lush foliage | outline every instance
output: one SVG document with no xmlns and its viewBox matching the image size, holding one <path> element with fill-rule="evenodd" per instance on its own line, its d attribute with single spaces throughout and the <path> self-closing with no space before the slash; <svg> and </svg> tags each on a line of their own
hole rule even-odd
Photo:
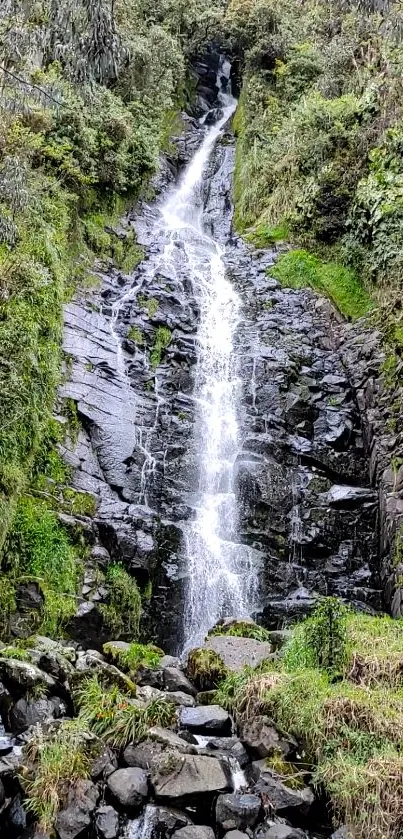
<svg viewBox="0 0 403 839">
<path fill-rule="evenodd" d="M 212 649 L 202 648 L 196 648 L 189 652 L 187 663 L 187 674 L 189 678 L 196 686 L 201 691 L 214 689 L 226 675 L 227 670 L 223 661 L 219 654 Z"/>
<path fill-rule="evenodd" d="M 221 625 L 219 624 L 213 628 L 209 635 L 221 635 L 238 637 L 251 638 L 260 641 L 270 641 L 270 632 L 250 621 L 244 621 L 241 620 L 232 622 L 228 625 Z"/>
<path fill-rule="evenodd" d="M 186 56 L 204 42 L 215 29 L 222 10 L 220 0 L 188 0 L 165 0 L 157 5 L 147 0 L 105 2 L 40 0 L 36 3 L 5 0 L 0 9 L 0 410 L 0 550 L 14 511 L 14 499 L 21 492 L 51 410 L 60 367 L 61 311 L 63 299 L 83 277 L 95 253 L 114 258 L 124 271 L 131 271 L 141 255 L 131 233 L 122 241 L 113 232 L 113 221 L 129 197 L 137 196 L 157 164 L 159 149 L 166 143 L 172 116 L 188 95 Z"/>
<path fill-rule="evenodd" d="M 240 57 L 244 87 L 234 125 L 238 137 L 235 190 L 237 227 L 261 245 L 288 238 L 353 269 L 381 303 L 394 304 L 403 278 L 401 248 L 403 229 L 402 197 L 403 167 L 401 79 L 403 63 L 403 18 L 400 4 L 344 4 L 337 0 L 324 4 L 288 0 L 279 6 L 271 0 L 230 0 L 226 17 L 229 36 Z M 393 324 L 388 337 L 400 347 L 400 307 L 393 312 Z M 331 276 L 329 293 L 337 301 L 338 276 Z M 344 286 L 349 279 L 339 266 L 340 281 Z M 357 310 L 365 310 L 367 298 L 363 297 Z M 362 296 L 354 279 L 355 295 Z"/>
<path fill-rule="evenodd" d="M 144 645 L 133 641 L 126 650 L 114 645 L 113 641 L 105 644 L 103 648 L 105 654 L 111 657 L 123 670 L 134 673 L 141 667 L 150 668 L 157 668 L 164 654 L 160 648 L 150 644 Z"/>
<path fill-rule="evenodd" d="M 311 618 L 295 628 L 293 636 L 280 659 L 267 663 L 256 670 L 246 669 L 238 674 L 229 674 L 216 693 L 216 701 L 234 713 L 239 722 L 264 714 L 272 718 L 279 729 L 293 735 L 304 745 L 306 766 L 313 774 L 314 783 L 324 786 L 331 799 L 335 816 L 347 825 L 354 839 L 366 839 L 370 835 L 385 839 L 399 839 L 403 825 L 403 812 L 397 791 L 402 777 L 403 761 L 401 750 L 403 731 L 402 667 L 403 655 L 402 622 L 385 617 L 372 617 L 347 611 L 330 598 L 323 601 Z M 278 764 L 278 755 L 273 752 L 273 769 Z M 282 766 L 280 771 L 287 773 L 293 774 L 290 768 Z"/>
<path fill-rule="evenodd" d="M 139 632 L 139 625 L 141 613 L 141 596 L 136 583 L 123 566 L 117 563 L 112 563 L 108 566 L 105 576 L 105 581 L 109 591 L 108 603 L 100 606 L 105 624 L 111 633 L 118 637 L 137 637 Z"/>
</svg>

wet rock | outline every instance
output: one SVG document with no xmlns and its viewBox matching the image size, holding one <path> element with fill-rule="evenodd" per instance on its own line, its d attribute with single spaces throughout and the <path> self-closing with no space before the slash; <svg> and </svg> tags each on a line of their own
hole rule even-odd
<svg viewBox="0 0 403 839">
<path fill-rule="evenodd" d="M 297 749 L 297 744 L 294 738 L 282 736 L 270 723 L 268 719 L 264 717 L 256 717 L 243 724 L 241 728 L 241 739 L 246 748 L 251 756 L 255 758 L 265 758 L 270 756 L 275 752 L 280 752 L 286 758 Z"/>
<path fill-rule="evenodd" d="M 295 828 L 285 823 L 271 821 L 262 826 L 255 834 L 256 839 L 308 839 L 307 834 L 303 831 L 301 829 Z"/>
<path fill-rule="evenodd" d="M 75 789 L 70 790 L 67 807 L 60 811 L 56 820 L 56 832 L 59 839 L 77 839 L 83 835 L 85 831 L 89 828 L 99 795 L 98 789 L 89 781 L 82 781 L 79 786 Z"/>
<path fill-rule="evenodd" d="M 272 647 L 270 643 L 257 641 L 253 639 L 233 636 L 220 636 L 219 635 L 209 637 L 206 642 L 206 646 L 219 654 L 225 665 L 228 669 L 237 672 L 243 669 L 245 666 L 256 667 L 262 662 L 272 658 Z"/>
<path fill-rule="evenodd" d="M 327 494 L 327 500 L 329 504 L 336 506 L 349 506 L 359 504 L 366 502 L 375 502 L 377 497 L 373 490 L 363 487 L 333 485 Z"/>
<path fill-rule="evenodd" d="M 194 707 L 196 704 L 196 699 L 192 696 L 188 694 L 179 691 L 168 692 L 164 694 L 166 700 L 170 702 L 179 707 L 181 706 L 186 707 Z"/>
<path fill-rule="evenodd" d="M 188 825 L 175 832 L 173 835 L 176 839 L 215 839 L 215 835 L 213 830 L 211 827 L 202 825 Z"/>
<path fill-rule="evenodd" d="M 5 791 L 3 783 L 0 780 L 0 806 L 1 808 L 5 801 Z"/>
<path fill-rule="evenodd" d="M 260 777 L 254 788 L 255 792 L 264 796 L 269 801 L 273 813 L 293 819 L 302 814 L 306 816 L 309 812 L 314 801 L 314 795 L 310 787 L 306 787 L 301 790 L 294 790 L 286 786 L 274 772 L 268 770 L 261 773 Z"/>
<path fill-rule="evenodd" d="M 105 805 L 97 809 L 95 819 L 95 825 L 98 836 L 102 839 L 116 839 L 119 834 L 119 815 L 113 807 Z"/>
<path fill-rule="evenodd" d="M 59 716 L 59 703 L 55 702 L 50 699 L 42 699 L 32 702 L 28 702 L 24 699 L 20 699 L 10 710 L 10 722 L 11 728 L 14 733 L 19 733 L 26 730 L 29 726 L 34 725 Z"/>
<path fill-rule="evenodd" d="M 219 706 L 215 705 L 209 705 L 207 706 L 198 706 L 194 708 L 182 708 L 179 714 L 179 721 L 181 727 L 194 733 L 205 734 L 218 734 L 227 735 L 231 734 L 233 724 L 231 718 L 227 712 Z"/>
<path fill-rule="evenodd" d="M 166 667 L 164 670 L 164 682 L 165 690 L 170 691 L 179 691 L 192 696 L 196 696 L 196 690 L 189 680 L 181 670 L 173 667 Z"/>
<path fill-rule="evenodd" d="M 170 730 L 155 726 L 155 727 L 149 729 L 148 733 L 148 737 L 152 740 L 164 746 L 173 748 L 185 754 L 197 754 L 197 750 L 196 747 L 189 744 L 179 736 Z"/>
<path fill-rule="evenodd" d="M 261 799 L 256 795 L 245 793 L 233 793 L 219 796 L 216 803 L 216 821 L 221 830 L 226 832 L 237 829 L 244 830 L 248 828 L 252 828 L 257 824 L 262 807 Z"/>
<path fill-rule="evenodd" d="M 221 754 L 228 755 L 237 760 L 241 768 L 245 767 L 249 762 L 249 758 L 245 749 L 240 740 L 236 737 L 232 737 L 228 738 L 224 737 L 217 737 L 209 740 L 206 745 L 207 749 L 219 752 Z"/>
<path fill-rule="evenodd" d="M 219 792 L 223 792 L 230 788 L 231 784 L 224 767 L 220 761 L 214 758 L 202 755 L 183 755 L 178 752 L 169 754 L 166 760 L 159 765 L 158 771 L 152 775 L 152 784 L 155 796 L 158 800 L 174 800 L 183 803 L 189 803 L 195 800 L 203 799 Z"/>
<path fill-rule="evenodd" d="M 107 784 L 109 790 L 122 807 L 132 809 L 141 807 L 148 794 L 147 776 L 143 770 L 139 768 L 127 768 L 123 769 L 119 769 L 108 777 Z"/>
<path fill-rule="evenodd" d="M 16 831 L 17 834 L 25 829 L 27 825 L 27 815 L 22 796 L 18 793 L 12 800 L 7 813 L 9 823 L 12 829 Z M 64 837 L 60 838 L 64 839 Z"/>
<path fill-rule="evenodd" d="M 55 687 L 55 680 L 49 675 L 41 670 L 33 664 L 28 662 L 10 658 L 0 658 L 0 677 L 6 684 L 10 684 L 17 688 L 25 690 L 38 686 L 42 686 L 45 691 Z"/>
<path fill-rule="evenodd" d="M 123 753 L 123 759 L 125 764 L 130 767 L 138 767 L 148 772 L 157 766 L 160 759 L 165 749 L 165 745 L 156 741 L 149 739 L 137 744 L 129 744 L 125 749 Z"/>
<path fill-rule="evenodd" d="M 102 778 L 106 778 L 115 771 L 117 770 L 118 766 L 117 758 L 113 751 L 106 747 L 102 751 L 95 759 L 92 763 L 90 769 L 91 780 L 96 781 Z"/>
</svg>

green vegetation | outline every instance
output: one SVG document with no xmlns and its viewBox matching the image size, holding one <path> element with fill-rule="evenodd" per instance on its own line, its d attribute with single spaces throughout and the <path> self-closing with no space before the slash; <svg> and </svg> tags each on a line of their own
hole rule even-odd
<svg viewBox="0 0 403 839">
<path fill-rule="evenodd" d="M 208 691 L 214 689 L 227 674 L 227 670 L 222 659 L 216 651 L 205 648 L 196 648 L 189 652 L 187 663 L 187 673 L 188 677 L 200 691 Z"/>
<path fill-rule="evenodd" d="M 335 817 L 347 825 L 354 839 L 366 839 L 370 834 L 385 839 L 398 839 L 402 832 L 403 816 L 397 791 L 402 776 L 403 762 L 401 747 L 403 732 L 402 660 L 403 646 L 403 624 L 388 617 L 372 617 L 346 610 L 331 598 L 325 598 L 319 605 L 312 617 L 296 627 L 281 657 L 254 670 L 248 668 L 237 674 L 229 674 L 216 693 L 216 701 L 235 714 L 238 721 L 255 718 L 257 714 L 267 715 L 281 731 L 289 732 L 303 745 L 307 767 L 310 763 L 314 784 L 324 787 L 331 800 Z M 269 764 L 282 775 L 294 774 L 293 768 L 280 766 L 278 753 L 273 752 Z"/>
<path fill-rule="evenodd" d="M 133 341 L 137 346 L 142 346 L 144 342 L 144 338 L 142 333 L 140 329 L 139 328 L 135 326 L 131 326 L 130 328 L 127 336 L 129 340 Z"/>
<path fill-rule="evenodd" d="M 219 635 L 250 638 L 260 641 L 270 641 L 270 632 L 259 626 L 258 625 L 248 621 L 237 621 L 227 626 L 223 625 L 223 626 L 218 625 L 209 632 L 209 635 Z"/>
<path fill-rule="evenodd" d="M 235 188 L 235 222 L 238 230 L 260 247 L 286 239 L 308 250 L 283 257 L 278 264 L 280 279 L 296 287 L 305 283 L 328 294 L 346 316 L 354 318 L 370 310 L 369 296 L 381 309 L 379 321 L 394 351 L 402 353 L 402 315 L 399 303 L 403 266 L 401 247 L 403 224 L 401 192 L 403 179 L 402 134 L 403 108 L 399 85 L 403 64 L 402 28 L 403 12 L 397 1 L 376 7 L 368 2 L 344 5 L 337 0 L 322 5 L 310 0 L 301 5 L 295 0 L 288 0 L 280 7 L 272 0 L 229 0 L 225 18 L 227 37 L 240 58 L 243 81 L 240 102 L 234 123 L 237 140 Z"/>
<path fill-rule="evenodd" d="M 360 317 L 368 313 L 372 307 L 371 299 L 359 281 L 354 271 L 337 262 L 325 262 L 312 254 L 305 250 L 293 250 L 282 256 L 270 270 L 270 275 L 279 280 L 283 286 L 298 289 L 305 287 L 311 287 L 320 293 L 330 297 L 343 315 L 352 319 Z"/>
<path fill-rule="evenodd" d="M 116 218 L 144 189 L 157 164 L 160 149 L 168 142 L 169 127 L 177 124 L 173 116 L 193 92 L 187 78 L 187 56 L 198 51 L 216 29 L 222 13 L 220 0 L 191 0 L 185 5 L 179 0 L 162 0 L 157 9 L 151 0 L 92 4 L 84 0 L 41 0 L 40 4 L 5 0 L 0 11 L 1 126 L 0 131 L 0 414 L 3 419 L 0 432 L 0 551 L 13 517 L 16 500 L 25 487 L 35 456 L 48 423 L 59 378 L 61 355 L 62 304 L 80 282 L 85 286 L 98 280 L 87 273 L 96 256 L 113 259 L 126 274 L 131 272 L 142 256 L 131 230 L 116 231 Z"/>
<path fill-rule="evenodd" d="M 155 369 L 158 367 L 161 361 L 163 351 L 168 347 L 171 342 L 172 338 L 172 334 L 170 330 L 166 327 L 158 327 L 156 332 L 154 344 L 151 353 L 150 358 L 152 367 Z"/>
<path fill-rule="evenodd" d="M 148 298 L 143 295 L 138 295 L 137 302 L 140 308 L 146 309 L 149 318 L 153 318 L 156 314 L 158 310 L 158 302 L 155 298 L 151 297 Z"/>
<path fill-rule="evenodd" d="M 141 596 L 136 582 L 129 574 L 121 564 L 112 563 L 108 566 L 105 576 L 105 583 L 109 590 L 109 600 L 107 604 L 102 604 L 100 608 L 106 627 L 115 637 L 137 637 L 139 632 L 139 625 L 141 613 Z"/>
<path fill-rule="evenodd" d="M 89 776 L 91 761 L 96 751 L 94 743 L 83 728 L 80 720 L 64 722 L 52 731 L 44 732 L 39 726 L 31 738 L 25 754 L 26 764 L 20 776 L 21 782 L 27 797 L 27 808 L 38 822 L 38 829 L 46 832 L 51 831 L 54 826 L 58 811 L 66 804 L 69 791 L 82 780 Z"/>
<path fill-rule="evenodd" d="M 150 727 L 157 725 L 168 727 L 174 722 L 176 715 L 176 708 L 173 703 L 159 699 L 151 701 L 146 707 L 140 706 L 137 701 L 123 693 L 116 687 L 106 690 L 95 676 L 83 683 L 76 695 L 76 700 L 79 711 L 79 719 L 87 728 L 113 746 L 117 748 L 124 748 L 128 743 L 137 742 L 145 738 Z"/>
<path fill-rule="evenodd" d="M 46 501 L 25 494 L 18 501 L 12 527 L 8 537 L 5 552 L 6 566 L 9 574 L 8 583 L 10 587 L 20 580 L 34 580 L 39 583 L 45 599 L 39 630 L 44 634 L 58 636 L 64 625 L 76 611 L 76 597 L 81 571 L 81 564 L 64 528 L 59 524 L 55 512 L 48 507 Z"/>
<path fill-rule="evenodd" d="M 105 654 L 109 656 L 124 670 L 128 672 L 135 673 L 140 667 L 151 668 L 157 668 L 164 654 L 163 650 L 151 644 L 144 645 L 139 643 L 134 642 L 130 644 L 129 648 L 125 650 L 115 646 L 113 642 L 109 642 L 104 645 L 103 650 Z"/>
</svg>

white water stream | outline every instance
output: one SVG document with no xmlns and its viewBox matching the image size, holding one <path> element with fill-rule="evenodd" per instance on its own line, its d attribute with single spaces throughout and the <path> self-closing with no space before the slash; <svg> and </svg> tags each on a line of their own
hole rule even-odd
<svg viewBox="0 0 403 839">
<path fill-rule="evenodd" d="M 200 148 L 187 168 L 180 183 L 162 207 L 162 215 L 171 240 L 165 254 L 171 258 L 174 245 L 181 242 L 186 261 L 182 269 L 191 281 L 200 309 L 200 324 L 198 334 L 198 360 L 196 369 L 194 395 L 197 409 L 196 415 L 195 438 L 199 464 L 199 484 L 195 493 L 195 518 L 185 527 L 188 579 L 184 620 L 184 651 L 202 643 L 208 630 L 223 616 L 245 617 L 251 612 L 256 586 L 256 574 L 250 549 L 237 541 L 237 504 L 233 486 L 235 461 L 240 448 L 238 417 L 240 395 L 239 360 L 236 355 L 234 341 L 241 314 L 241 300 L 226 276 L 223 244 L 207 233 L 203 223 L 202 187 L 207 167 L 217 141 L 236 107 L 229 85 L 230 64 L 223 60 L 218 72 L 219 100 L 221 111 L 218 121 L 208 130 Z"/>
</svg>

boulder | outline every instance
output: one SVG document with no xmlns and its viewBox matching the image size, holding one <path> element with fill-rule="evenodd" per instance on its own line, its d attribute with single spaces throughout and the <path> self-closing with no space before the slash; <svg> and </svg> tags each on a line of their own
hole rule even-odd
<svg viewBox="0 0 403 839">
<path fill-rule="evenodd" d="M 231 718 L 228 713 L 224 709 L 217 705 L 209 705 L 205 706 L 198 706 L 194 708 L 182 708 L 179 714 L 179 721 L 181 727 L 194 733 L 205 734 L 216 733 L 214 734 L 230 735 L 232 730 L 233 723 Z"/>
<path fill-rule="evenodd" d="M 213 738 L 208 741 L 206 745 L 206 749 L 219 752 L 221 754 L 227 755 L 237 760 L 241 768 L 244 768 L 249 762 L 249 758 L 245 749 L 240 740 L 236 737 L 220 737 L 216 738 Z"/>
<path fill-rule="evenodd" d="M 216 803 L 216 821 L 221 830 L 226 831 L 237 830 L 235 829 L 244 830 L 248 828 L 252 828 L 257 824 L 262 807 L 261 799 L 256 795 L 245 793 L 233 793 L 219 796 Z"/>
<path fill-rule="evenodd" d="M 139 768 L 131 768 L 118 769 L 107 778 L 107 786 L 114 797 L 122 807 L 132 809 L 141 807 L 148 794 L 147 776 L 143 770 Z"/>
<path fill-rule="evenodd" d="M 268 770 L 262 772 L 259 779 L 254 788 L 255 792 L 263 795 L 266 801 L 270 802 L 271 811 L 276 814 L 286 817 L 295 817 L 296 814 L 306 816 L 309 812 L 314 801 L 314 795 L 310 787 L 306 787 L 301 790 L 295 790 L 286 786 L 274 772 Z"/>
<path fill-rule="evenodd" d="M 249 839 L 249 838 L 248 834 L 238 830 L 233 830 L 229 831 L 225 834 L 224 839 Z"/>
<path fill-rule="evenodd" d="M 192 695 L 185 693 L 181 691 L 174 691 L 170 692 L 163 693 L 165 699 L 170 702 L 179 707 L 194 707 L 196 704 L 196 699 Z"/>
<path fill-rule="evenodd" d="M 180 669 L 173 667 L 166 667 L 164 670 L 164 680 L 165 690 L 170 691 L 180 691 L 191 696 L 196 696 L 196 689 L 185 675 Z"/>
<path fill-rule="evenodd" d="M 19 733 L 26 730 L 29 726 L 38 724 L 53 718 L 57 715 L 58 707 L 56 703 L 49 699 L 40 699 L 35 701 L 27 702 L 25 698 L 20 698 L 10 710 L 10 724 L 11 728 L 14 733 Z"/>
<path fill-rule="evenodd" d="M 148 730 L 148 737 L 152 740 L 157 742 L 165 746 L 174 748 L 180 752 L 188 754 L 197 754 L 197 750 L 196 747 L 188 743 L 176 734 L 170 730 L 155 726 Z"/>
<path fill-rule="evenodd" d="M 150 821 L 154 828 L 153 835 L 169 839 L 176 832 L 190 824 L 191 820 L 187 814 L 174 808 L 148 804 L 146 810 Z"/>
<path fill-rule="evenodd" d="M 53 677 L 41 670 L 35 665 L 28 662 L 17 659 L 0 657 L 0 679 L 5 682 L 23 690 L 24 691 L 40 685 L 46 692 L 55 687 L 55 681 Z"/>
<path fill-rule="evenodd" d="M 308 839 L 307 834 L 303 831 L 301 829 L 295 828 L 285 823 L 271 821 L 262 826 L 255 834 L 255 839 Z"/>
<path fill-rule="evenodd" d="M 240 736 L 242 741 L 249 753 L 254 758 L 265 758 L 270 756 L 275 752 L 281 752 L 285 758 L 298 748 L 295 740 L 289 736 L 283 737 L 265 717 L 257 717 L 249 720 L 241 726 Z"/>
<path fill-rule="evenodd" d="M 106 778 L 115 771 L 118 769 L 118 763 L 115 754 L 108 747 L 104 747 L 102 751 L 93 761 L 90 768 L 90 775 L 92 780 L 96 781 L 102 778 Z"/>
<path fill-rule="evenodd" d="M 148 772 L 157 767 L 160 760 L 165 749 L 164 745 L 156 740 L 147 739 L 137 744 L 129 744 L 125 749 L 123 753 L 123 762 L 129 767 L 138 767 Z"/>
<path fill-rule="evenodd" d="M 69 794 L 67 806 L 59 812 L 56 821 L 56 832 L 58 839 L 78 839 L 89 828 L 99 795 L 97 787 L 90 781 L 81 781 L 77 787 L 71 790 Z"/>
<path fill-rule="evenodd" d="M 95 819 L 95 823 L 97 834 L 101 839 L 117 839 L 119 832 L 119 815 L 113 807 L 105 805 L 97 809 Z"/>
<path fill-rule="evenodd" d="M 152 785 L 156 799 L 163 800 L 176 800 L 186 804 L 204 797 L 208 797 L 220 792 L 224 792 L 231 788 L 231 783 L 224 766 L 217 758 L 201 755 L 187 755 L 172 752 L 167 755 L 165 762 L 161 762 L 157 771 L 152 774 Z"/>
<path fill-rule="evenodd" d="M 253 639 L 234 636 L 209 636 L 206 642 L 206 646 L 210 649 L 214 650 L 221 658 L 225 665 L 229 670 L 237 672 L 242 670 L 246 666 L 256 667 L 262 662 L 273 657 L 273 652 L 271 644 L 267 642 L 258 641 Z"/>
<path fill-rule="evenodd" d="M 173 835 L 176 839 L 215 839 L 215 835 L 213 830 L 211 827 L 202 825 L 188 825 L 175 832 Z"/>
</svg>

